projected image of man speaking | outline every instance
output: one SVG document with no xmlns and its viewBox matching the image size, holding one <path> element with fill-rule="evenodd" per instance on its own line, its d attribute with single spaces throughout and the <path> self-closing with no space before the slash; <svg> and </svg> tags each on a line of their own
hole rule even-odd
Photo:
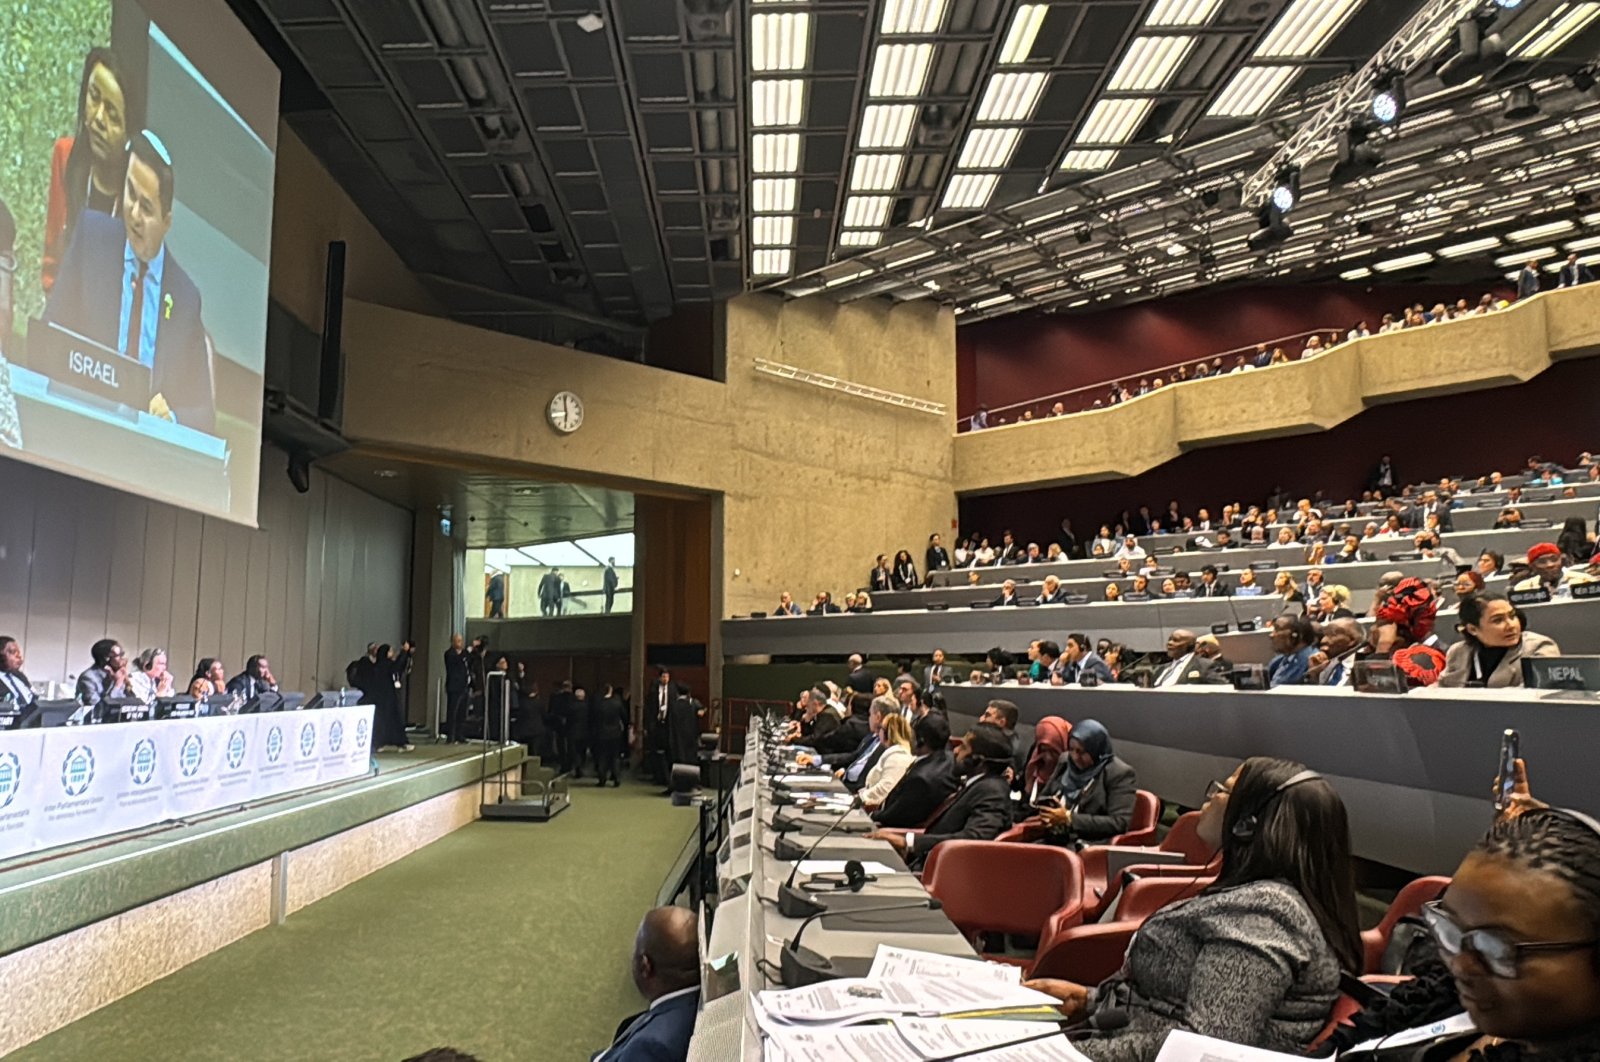
<svg viewBox="0 0 1600 1062">
<path fill-rule="evenodd" d="M 175 178 L 174 160 L 158 135 L 146 129 L 130 136 L 120 218 L 88 210 L 79 215 L 45 310 L 45 319 L 65 327 L 151 369 L 150 413 L 206 433 L 213 431 L 215 415 L 213 378 L 198 289 L 165 245 L 172 220 Z"/>
</svg>

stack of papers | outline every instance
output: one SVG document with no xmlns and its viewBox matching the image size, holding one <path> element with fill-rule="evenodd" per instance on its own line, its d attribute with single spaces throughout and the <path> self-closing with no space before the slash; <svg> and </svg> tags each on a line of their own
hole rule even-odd
<svg viewBox="0 0 1600 1062">
<path fill-rule="evenodd" d="M 880 1062 L 921 1062 L 971 1050 L 975 1057 L 1002 1062 L 1088 1062 L 1060 1033 L 1057 1022 L 1017 1020 L 1023 1018 L 1048 1019 L 1057 1016 L 1055 998 L 1021 986 L 1019 968 L 881 945 L 867 977 L 835 980 L 791 990 L 762 991 L 755 998 L 755 1016 L 767 1039 L 766 1057 L 781 1062 L 817 1062 L 840 1059 Z M 971 1015 L 959 1021 L 940 1020 Z"/>
</svg>

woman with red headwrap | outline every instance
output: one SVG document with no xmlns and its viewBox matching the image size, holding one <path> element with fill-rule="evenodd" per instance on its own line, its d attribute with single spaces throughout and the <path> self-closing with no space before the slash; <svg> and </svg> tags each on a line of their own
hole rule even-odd
<svg viewBox="0 0 1600 1062">
<path fill-rule="evenodd" d="M 1400 581 L 1378 606 L 1370 639 L 1373 655 L 1389 658 L 1412 686 L 1430 686 L 1437 682 L 1446 661 L 1433 632 L 1438 608 L 1438 597 L 1428 583 L 1416 577 L 1408 577 Z"/>
<path fill-rule="evenodd" d="M 1035 741 L 1025 766 L 1023 784 L 1023 792 L 1030 795 L 1041 790 L 1054 774 L 1067 748 L 1072 728 L 1072 723 L 1059 717 L 1047 716 L 1040 720 L 1035 729 Z"/>
</svg>

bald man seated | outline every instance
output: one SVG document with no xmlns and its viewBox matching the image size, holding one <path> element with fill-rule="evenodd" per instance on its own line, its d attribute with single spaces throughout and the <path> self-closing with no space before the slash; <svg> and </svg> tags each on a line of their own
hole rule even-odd
<svg viewBox="0 0 1600 1062">
<path fill-rule="evenodd" d="M 632 974 L 635 985 L 648 1003 L 648 1009 L 623 1021 L 610 1047 L 592 1057 L 594 1062 L 685 1062 L 698 1010 L 700 978 L 696 915 L 685 908 L 666 906 L 653 909 L 644 916 L 637 933 L 632 960 Z"/>
</svg>

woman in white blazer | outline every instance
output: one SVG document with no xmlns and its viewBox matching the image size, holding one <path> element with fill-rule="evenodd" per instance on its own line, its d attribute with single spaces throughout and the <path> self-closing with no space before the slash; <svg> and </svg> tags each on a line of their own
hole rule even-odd
<svg viewBox="0 0 1600 1062">
<path fill-rule="evenodd" d="M 866 776 L 865 783 L 859 794 L 865 808 L 872 809 L 881 804 L 898 784 L 913 761 L 911 728 L 905 718 L 896 712 L 885 715 L 881 723 L 880 736 L 885 748 Z"/>
<path fill-rule="evenodd" d="M 1523 683 L 1521 660 L 1526 657 L 1560 655 L 1560 648 L 1549 637 L 1526 630 L 1520 613 L 1503 594 L 1496 593 L 1478 593 L 1463 599 L 1459 607 L 1459 627 L 1464 639 L 1450 648 L 1437 684 L 1444 688 L 1472 686 L 1492 688 L 1521 687 Z"/>
</svg>

